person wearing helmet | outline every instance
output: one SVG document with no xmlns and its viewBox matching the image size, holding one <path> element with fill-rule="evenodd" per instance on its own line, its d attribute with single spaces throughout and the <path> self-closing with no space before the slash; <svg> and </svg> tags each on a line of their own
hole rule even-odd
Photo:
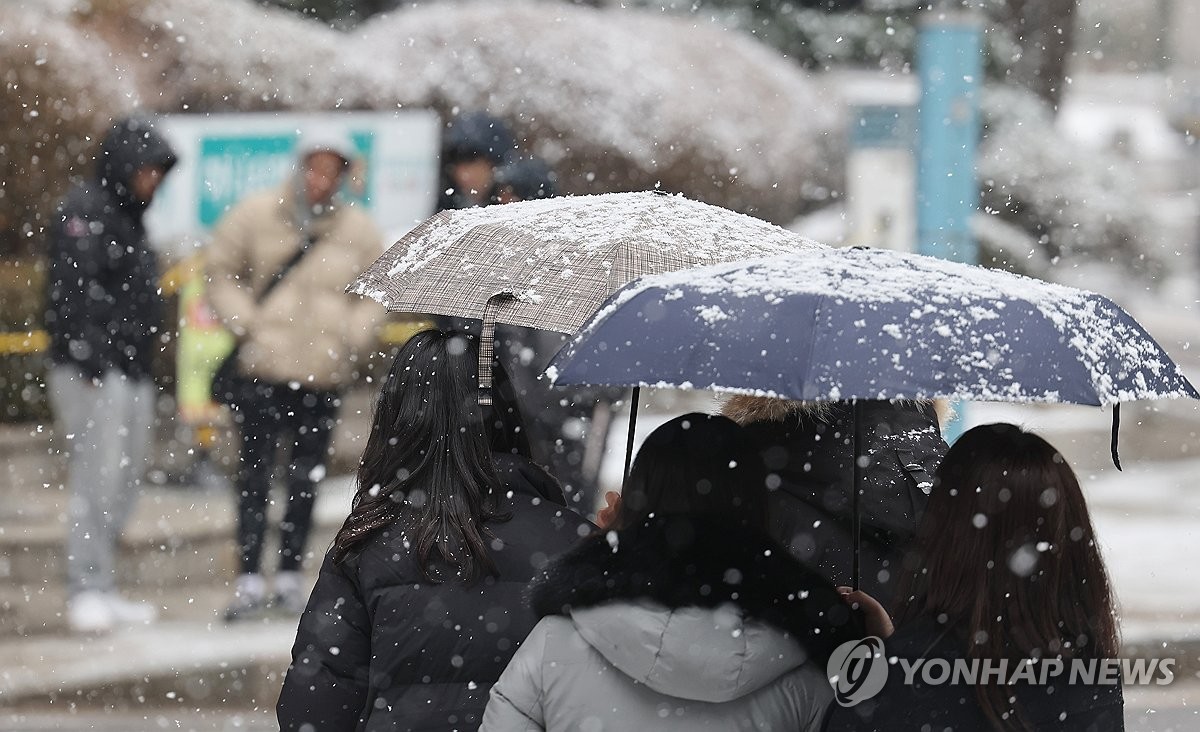
<svg viewBox="0 0 1200 732">
<path fill-rule="evenodd" d="M 237 339 L 235 389 L 222 400 L 230 402 L 240 434 L 240 468 L 237 476 L 239 575 L 226 619 L 232 621 L 256 616 L 272 606 L 299 615 L 308 595 L 300 572 L 312 519 L 316 483 L 321 479 L 343 389 L 351 383 L 356 362 L 374 341 L 374 327 L 381 312 L 375 303 L 345 294 L 344 288 L 382 252 L 381 235 L 365 212 L 338 194 L 358 154 L 350 138 L 335 134 L 309 134 L 301 138 L 296 172 L 283 186 L 253 194 L 225 214 L 214 231 L 206 262 L 212 308 Z M 280 532 L 280 550 L 273 595 L 268 597 L 261 569 L 269 492 L 278 447 L 282 445 L 287 455 L 287 500 Z"/>
<path fill-rule="evenodd" d="M 442 168 L 438 210 L 469 208 L 489 204 L 496 170 L 507 162 L 513 154 L 516 146 L 512 133 L 503 121 L 485 112 L 471 112 L 454 118 L 448 124 L 442 143 L 441 160 Z"/>
</svg>

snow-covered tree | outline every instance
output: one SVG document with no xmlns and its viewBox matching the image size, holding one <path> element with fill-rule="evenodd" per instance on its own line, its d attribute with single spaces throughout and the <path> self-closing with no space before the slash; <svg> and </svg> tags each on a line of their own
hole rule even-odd
<svg viewBox="0 0 1200 732">
<path fill-rule="evenodd" d="M 982 211 L 1012 225 L 1026 237 L 1027 245 L 1016 244 L 1012 237 L 997 236 L 995 226 L 982 230 L 984 246 L 1010 268 L 1038 274 L 1045 264 L 1060 261 L 1113 261 L 1128 271 L 1153 274 L 1158 264 L 1146 234 L 1148 229 L 1143 198 L 1136 188 L 1129 162 L 1113 153 L 1080 149 L 1055 132 L 1052 107 L 1028 90 L 1009 85 L 991 85 L 983 97 L 985 133 L 978 156 Z M 1017 258 L 1023 248 L 1026 256 Z"/>
<path fill-rule="evenodd" d="M 104 128 L 112 112 L 137 105 L 160 112 L 433 108 L 448 117 L 462 110 L 486 109 L 508 121 L 525 147 L 557 167 L 562 190 L 577 193 L 661 187 L 781 222 L 828 196 L 836 166 L 838 107 L 813 77 L 747 35 L 679 17 L 542 2 L 434 4 L 376 17 L 348 33 L 246 0 L 149 0 L 137 3 L 93 4 L 74 14 L 55 15 L 41 66 L 15 33 L 0 33 L 0 51 L 18 60 L 25 78 L 20 93 L 42 100 L 59 99 L 58 114 L 81 122 L 70 143 L 77 150 L 90 150 L 88 138 Z M 42 159 L 18 163 L 38 166 L 39 186 L 25 189 L 20 177 L 9 178 L 12 196 L 23 205 L 49 206 L 76 169 Z M 42 135 L 58 122 L 48 117 L 12 121 Z M 7 28 L 10 11 L 0 4 L 0 27 Z M 15 213 L 17 220 L 32 224 L 37 216 Z M 71 45 L 77 39 L 90 39 L 91 46 Z"/>
</svg>

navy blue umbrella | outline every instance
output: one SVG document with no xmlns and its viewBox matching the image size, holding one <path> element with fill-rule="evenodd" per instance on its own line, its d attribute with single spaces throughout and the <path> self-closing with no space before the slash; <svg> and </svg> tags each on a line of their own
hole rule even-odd
<svg viewBox="0 0 1200 732">
<path fill-rule="evenodd" d="M 804 252 L 704 267 L 637 279 L 615 293 L 551 362 L 550 372 L 557 384 L 598 384 L 706 389 L 801 400 L 906 399 L 945 398 L 1108 405 L 1130 400 L 1172 397 L 1200 397 L 1167 354 L 1132 317 L 1105 296 L 995 270 L 887 250 L 854 248 Z"/>
<path fill-rule="evenodd" d="M 1101 295 L 995 270 L 887 250 L 854 248 L 800 252 L 644 277 L 618 290 L 552 361 L 547 371 L 556 384 L 593 384 L 702 389 L 799 400 L 927 399 L 940 398 L 1113 405 L 1136 399 L 1200 397 L 1168 355 L 1128 313 Z M 1113 456 L 1116 462 L 1116 422 L 1119 412 L 1114 408 Z"/>
</svg>

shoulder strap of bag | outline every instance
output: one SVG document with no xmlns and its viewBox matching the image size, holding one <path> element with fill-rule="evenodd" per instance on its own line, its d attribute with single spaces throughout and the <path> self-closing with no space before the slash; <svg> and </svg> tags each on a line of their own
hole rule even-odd
<svg viewBox="0 0 1200 732">
<path fill-rule="evenodd" d="M 908 450 L 894 450 L 903 471 L 909 478 L 909 495 L 913 513 L 914 524 L 921 519 L 927 499 L 931 492 L 933 485 L 933 480 L 920 461 L 916 459 L 912 452 Z"/>
<path fill-rule="evenodd" d="M 928 497 L 933 486 L 933 480 L 924 467 L 914 456 L 911 451 L 897 449 L 895 453 L 904 471 L 912 480 L 916 487 Z"/>
<path fill-rule="evenodd" d="M 284 278 L 288 272 L 298 264 L 307 252 L 314 248 L 317 237 L 311 234 L 305 237 L 301 245 L 275 273 L 263 289 L 256 296 L 256 302 L 261 303 Z"/>
</svg>

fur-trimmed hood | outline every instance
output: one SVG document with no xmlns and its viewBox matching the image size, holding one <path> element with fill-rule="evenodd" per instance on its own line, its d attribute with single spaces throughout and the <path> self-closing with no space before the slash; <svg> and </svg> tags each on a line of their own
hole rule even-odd
<svg viewBox="0 0 1200 732">
<path fill-rule="evenodd" d="M 771 535 L 787 545 L 797 557 L 839 584 L 852 584 L 856 411 L 861 419 L 857 427 L 861 441 L 857 447 L 869 461 L 861 474 L 860 514 L 864 573 L 859 578 L 861 588 L 884 602 L 893 596 L 906 545 L 914 534 L 932 488 L 932 478 L 947 448 L 940 432 L 935 405 L 925 401 L 864 400 L 856 406 L 850 402 L 799 402 L 751 397 L 734 397 L 724 404 L 724 414 L 739 422 L 757 447 L 767 469 L 772 475 L 768 511 Z"/>
<path fill-rule="evenodd" d="M 768 470 L 780 478 L 779 491 L 806 503 L 830 517 L 850 522 L 853 487 L 855 408 L 851 402 L 810 403 L 748 397 L 729 400 L 723 413 L 743 425 L 760 451 Z M 890 544 L 910 538 L 922 512 L 933 475 L 947 447 L 942 438 L 933 402 L 866 400 L 860 404 L 862 447 L 869 463 L 865 471 L 861 511 L 864 525 L 869 531 L 887 532 L 878 539 Z"/>
<path fill-rule="evenodd" d="M 757 422 L 783 422 L 797 418 L 805 418 L 823 422 L 834 418 L 839 402 L 817 401 L 802 401 L 744 395 L 733 395 L 722 402 L 720 413 L 743 426 Z M 954 411 L 947 400 L 934 400 L 932 404 L 939 424 L 944 424 L 954 417 Z M 908 400 L 900 400 L 900 404 L 919 404 L 920 402 Z"/>
<path fill-rule="evenodd" d="M 670 610 L 692 607 L 713 609 L 727 604 L 737 608 L 744 617 L 770 625 L 796 639 L 810 656 L 824 663 L 834 648 L 844 640 L 861 637 L 861 619 L 847 608 L 832 585 L 798 561 L 765 533 L 738 525 L 721 516 L 671 515 L 656 518 L 641 526 L 594 535 L 548 565 L 531 586 L 531 604 L 538 617 L 553 615 L 577 616 L 578 611 L 618 601 L 649 601 Z"/>
<path fill-rule="evenodd" d="M 846 639 L 862 637 L 859 619 L 841 600 L 834 587 L 798 562 L 763 533 L 739 527 L 723 517 L 677 516 L 657 517 L 643 526 L 595 535 L 550 564 L 532 586 L 532 606 L 539 616 L 566 615 L 580 638 L 616 670 L 657 693 L 676 698 L 713 703 L 729 702 L 754 693 L 809 663 L 808 675 L 821 679 L 830 651 Z"/>
</svg>

